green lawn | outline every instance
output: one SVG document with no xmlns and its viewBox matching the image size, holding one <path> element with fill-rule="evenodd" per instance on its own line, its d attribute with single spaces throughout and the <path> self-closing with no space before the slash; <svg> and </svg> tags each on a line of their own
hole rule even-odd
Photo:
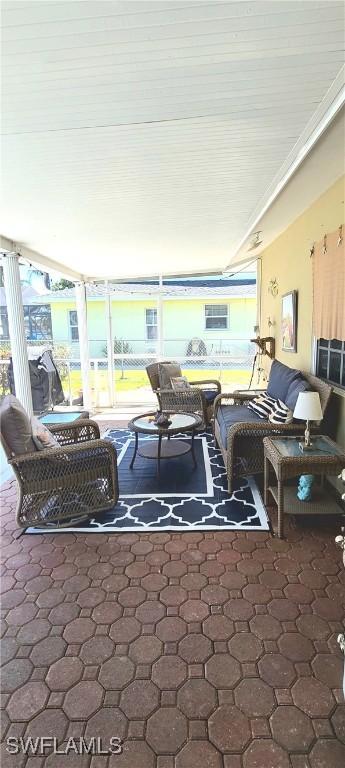
<svg viewBox="0 0 345 768">
<path fill-rule="evenodd" d="M 240 369 L 236 370 L 224 370 L 219 377 L 219 369 L 206 370 L 188 369 L 183 371 L 183 375 L 186 375 L 190 381 L 208 379 L 220 379 L 224 390 L 227 385 L 238 385 L 249 386 L 250 371 Z M 148 378 L 145 370 L 137 369 L 125 369 L 122 378 L 121 371 L 116 371 L 114 377 L 115 389 L 120 392 L 139 389 L 148 385 Z M 107 371 L 102 370 L 97 373 L 91 371 L 90 375 L 91 383 L 91 388 L 106 392 L 108 385 L 108 376 Z M 72 371 L 70 375 L 71 385 L 73 397 L 76 397 L 81 389 L 81 371 Z M 68 376 L 62 377 L 62 383 L 66 395 L 69 390 L 69 385 Z"/>
</svg>

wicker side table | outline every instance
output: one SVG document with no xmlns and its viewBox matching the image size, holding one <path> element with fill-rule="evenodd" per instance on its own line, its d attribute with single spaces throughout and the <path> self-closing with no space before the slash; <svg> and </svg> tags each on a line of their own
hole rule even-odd
<svg viewBox="0 0 345 768">
<path fill-rule="evenodd" d="M 57 410 L 50 411 L 40 415 L 39 418 L 41 422 L 47 426 L 73 423 L 74 421 L 81 420 L 89 419 L 89 412 L 85 410 L 67 410 L 61 411 Z"/>
<path fill-rule="evenodd" d="M 299 450 L 299 442 L 303 441 L 303 437 L 267 437 L 263 439 L 264 453 L 264 502 L 267 507 L 268 500 L 268 492 L 269 490 L 278 505 L 278 538 L 284 538 L 284 513 L 297 515 L 302 514 L 341 514 L 343 510 L 323 487 L 324 475 L 337 475 L 345 467 L 345 452 L 343 448 L 326 436 L 313 436 L 313 450 L 304 453 Z M 314 498 L 309 502 L 300 501 L 297 496 L 297 489 L 293 487 L 284 487 L 284 481 L 303 474 L 321 475 L 321 484 L 313 487 Z M 277 486 L 269 486 L 269 473 L 271 463 L 277 479 Z"/>
</svg>

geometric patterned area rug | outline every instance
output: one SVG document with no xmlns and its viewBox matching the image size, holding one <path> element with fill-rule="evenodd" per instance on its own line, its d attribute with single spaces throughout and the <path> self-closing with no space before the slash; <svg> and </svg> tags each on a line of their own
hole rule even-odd
<svg viewBox="0 0 345 768">
<path fill-rule="evenodd" d="M 85 521 L 71 523 L 67 530 L 86 533 L 174 531 L 216 530 L 269 530 L 267 514 L 254 478 L 250 476 L 236 481 L 232 495 L 228 494 L 226 471 L 221 453 L 215 446 L 212 433 L 208 431 L 197 434 L 194 439 L 194 448 L 197 466 L 194 467 L 191 452 L 177 458 L 161 459 L 161 471 L 158 479 L 156 461 L 137 455 L 133 469 L 129 467 L 134 451 L 134 435 L 129 429 L 111 429 L 104 436 L 113 443 L 117 449 L 120 498 L 115 507 Z M 54 533 L 65 532 L 67 528 L 59 528 L 53 525 L 40 528 L 27 528 L 26 533 L 50 532 Z M 149 435 L 139 435 L 139 445 L 153 438 Z M 170 438 L 187 441 L 192 438 L 184 434 Z"/>
</svg>

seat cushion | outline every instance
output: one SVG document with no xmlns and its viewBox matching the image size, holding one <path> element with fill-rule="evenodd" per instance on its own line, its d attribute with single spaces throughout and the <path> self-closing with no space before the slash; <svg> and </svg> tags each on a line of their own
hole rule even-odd
<svg viewBox="0 0 345 768">
<path fill-rule="evenodd" d="M 285 404 L 293 411 L 296 405 L 299 393 L 302 392 L 309 391 L 310 387 L 309 383 L 302 377 L 300 379 L 296 379 L 292 381 L 289 387 L 285 400 Z"/>
<path fill-rule="evenodd" d="M 217 419 L 220 431 L 222 444 L 225 449 L 227 448 L 227 440 L 228 430 L 232 425 L 240 422 L 255 423 L 262 423 L 262 419 L 256 414 L 248 409 L 246 405 L 221 405 L 217 411 Z"/>
<path fill-rule="evenodd" d="M 299 370 L 291 368 L 276 360 L 274 360 L 271 367 L 267 389 L 267 394 L 272 397 L 280 400 L 284 403 L 286 403 L 286 397 L 291 383 L 302 378 L 302 374 Z"/>
<path fill-rule="evenodd" d="M 3 400 L 0 407 L 0 412 L 1 430 L 3 438 L 12 456 L 19 456 L 26 453 L 36 452 L 36 448 L 32 436 L 32 429 L 30 420 L 26 412 L 18 399 L 13 395 L 6 395 Z"/>
</svg>

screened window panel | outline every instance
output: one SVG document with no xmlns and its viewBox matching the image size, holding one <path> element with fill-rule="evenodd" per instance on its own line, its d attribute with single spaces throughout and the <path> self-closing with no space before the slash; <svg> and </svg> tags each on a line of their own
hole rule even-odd
<svg viewBox="0 0 345 768">
<path fill-rule="evenodd" d="M 205 305 L 205 329 L 209 330 L 216 329 L 223 330 L 228 328 L 228 305 L 224 304 L 213 304 L 211 305 Z"/>
<path fill-rule="evenodd" d="M 228 312 L 228 308 L 227 305 L 206 305 L 205 308 L 205 312 L 206 316 L 227 316 Z"/>
<path fill-rule="evenodd" d="M 335 350 L 342 350 L 342 348 L 343 342 L 335 339 L 332 339 L 330 343 L 331 348 Z"/>
<path fill-rule="evenodd" d="M 147 326 L 147 339 L 150 340 L 156 340 L 157 338 L 157 327 L 155 326 Z"/>
<path fill-rule="evenodd" d="M 327 379 L 328 369 L 328 353 L 326 350 L 320 349 L 319 352 L 318 368 L 317 373 L 320 377 Z"/>
<path fill-rule="evenodd" d="M 329 379 L 336 382 L 340 382 L 341 355 L 340 353 L 336 352 L 331 352 L 330 354 L 329 375 Z"/>
<path fill-rule="evenodd" d="M 345 385 L 345 342 L 337 339 L 333 339 L 329 341 L 322 338 L 317 341 L 317 360 L 316 373 L 317 375 L 333 384 L 344 387 Z"/>
<path fill-rule="evenodd" d="M 79 335 L 78 322 L 77 311 L 73 310 L 72 310 L 68 312 L 70 313 L 69 314 L 70 336 L 72 341 L 79 341 Z"/>
<path fill-rule="evenodd" d="M 152 308 L 153 309 L 146 309 L 146 323 L 152 325 L 158 324 L 157 323 L 157 310 Z"/>
<path fill-rule="evenodd" d="M 157 309 L 153 308 L 149 308 L 151 309 L 146 309 L 146 336 L 147 340 L 157 340 Z"/>
</svg>

